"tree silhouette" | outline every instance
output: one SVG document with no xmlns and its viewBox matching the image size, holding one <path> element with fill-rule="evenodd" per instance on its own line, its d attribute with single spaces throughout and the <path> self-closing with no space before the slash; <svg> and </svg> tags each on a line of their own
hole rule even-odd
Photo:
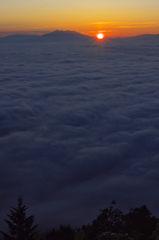
<svg viewBox="0 0 159 240">
<path fill-rule="evenodd" d="M 88 239 L 96 240 L 97 235 L 104 232 L 111 232 L 109 233 L 117 232 L 123 228 L 123 214 L 118 208 L 114 208 L 114 205 L 117 203 L 113 200 L 109 208 L 105 208 L 104 210 L 100 210 L 101 214 L 94 220 L 93 219 L 91 226 L 89 223 L 87 226 L 83 225 L 82 228 L 84 231 L 87 238 Z"/>
<path fill-rule="evenodd" d="M 159 220 L 156 216 L 151 216 L 151 212 L 149 210 L 146 205 L 144 205 L 139 208 L 130 209 L 130 212 L 124 215 L 118 208 L 114 208 L 115 202 L 113 200 L 109 208 L 106 208 L 102 210 L 100 210 L 100 214 L 96 219 L 92 221 L 92 224 L 85 225 L 81 226 L 85 233 L 86 238 L 89 240 L 97 240 L 97 236 L 100 240 L 115 239 L 123 239 L 150 240 L 153 231 L 155 231 L 156 226 L 156 225 Z M 158 230 L 156 230 L 157 231 L 153 233 L 154 240 L 157 235 L 158 238 Z"/>
<path fill-rule="evenodd" d="M 34 215 L 32 215 L 28 217 L 26 217 L 26 211 L 28 208 L 24 205 L 23 204 L 23 200 L 22 196 L 19 196 L 17 202 L 18 200 L 18 204 L 17 208 L 11 207 L 10 212 L 11 213 L 6 215 L 10 218 L 10 221 L 5 219 L 4 221 L 8 224 L 8 228 L 10 235 L 2 231 L 0 231 L 4 238 L 4 240 L 34 240 L 35 230 L 37 226 L 38 225 L 36 225 L 32 227 L 34 219 Z"/>
<path fill-rule="evenodd" d="M 124 216 L 125 220 L 125 228 L 128 233 L 133 232 L 131 231 L 135 230 L 144 234 L 140 237 L 140 240 L 149 240 L 151 236 L 153 231 L 155 231 L 156 225 L 158 221 L 158 218 L 154 216 L 151 216 L 151 213 L 145 204 L 139 208 L 135 208 L 130 209 L 130 212 Z"/>
<path fill-rule="evenodd" d="M 46 240 L 53 240 L 51 239 L 58 240 L 74 240 L 75 236 L 75 230 L 71 227 L 69 226 L 71 225 L 59 225 L 59 229 L 54 229 L 54 228 L 46 234 L 45 239 Z"/>
</svg>

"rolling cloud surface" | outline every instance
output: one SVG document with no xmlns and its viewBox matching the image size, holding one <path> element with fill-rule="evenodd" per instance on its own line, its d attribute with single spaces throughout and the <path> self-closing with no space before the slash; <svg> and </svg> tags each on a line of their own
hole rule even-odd
<svg viewBox="0 0 159 240">
<path fill-rule="evenodd" d="M 35 214 L 35 218 L 41 229 L 51 228 L 62 223 L 69 223 L 74 226 L 90 222 L 99 214 L 99 209 L 103 209 L 110 205 L 111 200 L 115 199 L 119 208 L 123 211 L 127 211 L 132 207 L 140 206 L 146 204 L 155 216 L 159 216 L 159 104 L 159 45 L 157 41 L 112 40 L 104 43 L 57 43 L 0 43 L 0 50 L 0 148 L 0 206 L 1 212 L 0 219 L 1 227 L 5 226 L 3 219 L 9 211 L 10 206 L 16 206 L 16 199 L 21 193 L 24 198 L 24 203 L 29 207 L 28 214 Z"/>
</svg>

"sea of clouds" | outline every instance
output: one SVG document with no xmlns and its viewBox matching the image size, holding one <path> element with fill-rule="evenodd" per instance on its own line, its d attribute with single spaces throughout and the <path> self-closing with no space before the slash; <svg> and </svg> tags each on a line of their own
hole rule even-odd
<svg viewBox="0 0 159 240">
<path fill-rule="evenodd" d="M 99 214 L 99 210 L 108 207 L 114 198 L 117 202 L 117 207 L 124 211 L 129 211 L 130 208 L 146 204 L 155 216 L 159 216 L 159 44 L 157 40 L 145 41 L 117 39 L 103 42 L 84 42 L 10 43 L 0 43 L 0 225 L 3 227 L 7 225 L 3 221 L 11 206 L 16 206 L 17 197 L 22 194 L 24 198 L 24 202 L 28 207 L 28 214 L 35 214 L 35 219 L 41 229 L 51 228 L 63 223 L 79 226 L 92 221 Z"/>
</svg>

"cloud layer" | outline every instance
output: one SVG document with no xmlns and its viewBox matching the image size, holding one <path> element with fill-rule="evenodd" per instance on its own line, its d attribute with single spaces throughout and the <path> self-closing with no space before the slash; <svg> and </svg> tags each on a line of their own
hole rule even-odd
<svg viewBox="0 0 159 240">
<path fill-rule="evenodd" d="M 129 40 L 113 40 L 109 42 L 89 44 L 85 43 L 44 43 L 0 44 L 0 93 L 1 97 L 0 106 L 0 159 L 1 165 L 0 172 L 1 226 L 5 226 L 3 220 L 10 206 L 16 206 L 16 200 L 19 194 L 24 195 L 24 202 L 29 208 L 29 214 L 35 213 L 39 227 L 44 229 L 54 227 L 61 223 L 69 223 L 76 226 L 83 223 L 87 223 L 97 216 L 99 209 L 109 206 L 112 199 L 116 200 L 119 208 L 124 211 L 146 203 L 154 215 L 159 215 L 158 205 L 159 199 L 158 189 L 159 179 L 159 83 L 158 79 L 159 73 L 159 47 L 158 42 L 150 41 L 137 42 Z"/>
</svg>

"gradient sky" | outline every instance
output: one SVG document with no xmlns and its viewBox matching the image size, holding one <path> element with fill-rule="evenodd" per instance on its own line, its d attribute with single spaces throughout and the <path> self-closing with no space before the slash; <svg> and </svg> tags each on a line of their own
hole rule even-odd
<svg viewBox="0 0 159 240">
<path fill-rule="evenodd" d="M 131 36 L 148 33 L 153 34 L 159 33 L 159 0 L 110 0 L 112 1 L 104 0 L 79 0 L 81 1 L 73 0 L 57 0 L 59 1 L 51 0 L 30 0 L 26 1 L 14 0 L 1 0 L 0 7 L 0 36 L 9 35 L 7 34 L 22 31 L 28 32 L 32 31 L 38 33 L 38 34 L 53 31 L 57 29 L 62 30 L 73 30 L 90 35 L 94 35 L 99 31 L 103 31 L 107 37 L 127 36 Z"/>
</svg>

